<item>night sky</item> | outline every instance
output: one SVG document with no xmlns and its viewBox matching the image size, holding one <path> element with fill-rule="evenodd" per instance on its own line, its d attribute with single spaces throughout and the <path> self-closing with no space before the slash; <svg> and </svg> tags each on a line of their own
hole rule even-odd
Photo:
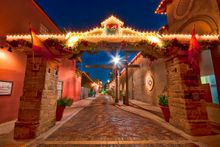
<svg viewBox="0 0 220 147">
<path fill-rule="evenodd" d="M 111 15 L 115 15 L 120 19 L 125 22 L 125 26 L 131 27 L 141 31 L 154 30 L 158 30 L 162 26 L 166 24 L 166 16 L 154 14 L 154 12 L 161 0 L 108 0 L 65 0 L 59 1 L 49 0 L 35 0 L 47 13 L 59 27 L 61 29 L 65 32 L 72 31 L 85 31 L 94 27 L 99 26 L 102 21 Z M 82 58 L 83 62 L 81 66 L 81 70 L 89 73 L 92 78 L 101 79 L 104 83 L 108 80 L 108 76 L 109 70 L 101 69 L 89 69 L 85 68 L 85 65 L 98 64 L 108 64 L 111 58 L 109 56 L 107 52 L 101 52 L 95 55 L 91 55 L 84 53 Z M 133 58 L 135 54 L 129 54 L 129 61 Z M 123 56 L 122 52 L 120 55 Z"/>
</svg>

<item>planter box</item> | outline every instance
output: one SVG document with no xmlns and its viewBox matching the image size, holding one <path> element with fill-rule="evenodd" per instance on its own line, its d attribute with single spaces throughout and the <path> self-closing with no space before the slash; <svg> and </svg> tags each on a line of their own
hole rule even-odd
<svg viewBox="0 0 220 147">
<path fill-rule="evenodd" d="M 56 113 L 56 121 L 60 121 L 62 119 L 64 110 L 65 108 L 65 106 L 57 106 Z"/>
<path fill-rule="evenodd" d="M 169 107 L 165 106 L 161 106 L 160 104 L 160 107 L 163 113 L 165 121 L 168 122 L 169 122 L 170 116 L 170 114 Z"/>
<path fill-rule="evenodd" d="M 208 116 L 210 126 L 212 130 L 212 132 L 220 134 L 220 106 L 218 105 L 213 104 L 211 103 L 207 103 L 207 108 L 206 106 L 207 110 Z"/>
</svg>

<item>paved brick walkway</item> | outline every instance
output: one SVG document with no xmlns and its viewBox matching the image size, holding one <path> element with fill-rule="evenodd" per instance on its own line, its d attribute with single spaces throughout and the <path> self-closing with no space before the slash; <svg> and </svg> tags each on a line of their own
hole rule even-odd
<svg viewBox="0 0 220 147">
<path fill-rule="evenodd" d="M 151 120 L 147 119 L 141 117 L 128 112 L 122 110 L 114 106 L 108 99 L 103 96 L 101 96 L 92 102 L 92 104 L 81 111 L 67 122 L 61 127 L 46 139 L 39 147 L 52 147 L 63 146 L 67 147 L 72 146 L 132 146 L 156 146 L 154 147 L 163 146 L 186 146 L 192 147 L 197 146 L 190 141 L 164 128 L 157 123 Z"/>
</svg>

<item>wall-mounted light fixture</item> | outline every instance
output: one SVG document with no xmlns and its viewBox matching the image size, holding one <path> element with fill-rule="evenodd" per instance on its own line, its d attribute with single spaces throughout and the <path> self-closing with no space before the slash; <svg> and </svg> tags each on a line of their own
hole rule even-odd
<svg viewBox="0 0 220 147">
<path fill-rule="evenodd" d="M 12 52 L 12 48 L 10 46 L 8 49 L 9 52 Z"/>
</svg>

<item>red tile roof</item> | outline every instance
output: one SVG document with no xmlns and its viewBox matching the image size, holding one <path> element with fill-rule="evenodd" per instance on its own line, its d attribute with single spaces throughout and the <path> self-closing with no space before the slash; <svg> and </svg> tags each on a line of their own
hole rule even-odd
<svg viewBox="0 0 220 147">
<path fill-rule="evenodd" d="M 155 11 L 156 14 L 166 14 L 167 4 L 173 3 L 172 2 L 172 0 L 162 0 L 159 5 Z"/>
</svg>

